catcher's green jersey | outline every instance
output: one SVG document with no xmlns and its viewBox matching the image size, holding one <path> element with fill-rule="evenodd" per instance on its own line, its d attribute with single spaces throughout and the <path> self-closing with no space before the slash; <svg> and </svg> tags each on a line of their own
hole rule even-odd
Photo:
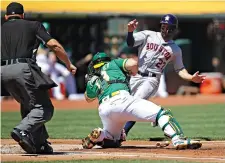
<svg viewBox="0 0 225 163">
<path fill-rule="evenodd" d="M 129 88 L 128 83 L 115 83 L 109 84 L 110 81 L 114 81 L 117 80 L 122 81 L 126 81 L 127 76 L 123 73 L 128 71 L 125 68 L 125 64 L 127 60 L 128 59 L 124 59 L 118 58 L 120 59 L 115 59 L 105 64 L 105 65 L 101 67 L 101 77 L 95 76 L 92 77 L 90 81 L 88 81 L 86 88 L 86 95 L 88 98 L 93 99 L 97 97 L 99 101 L 100 104 L 102 100 L 102 99 L 106 97 L 107 96 L 111 97 L 113 92 L 119 91 L 120 90 L 124 90 L 129 91 Z"/>
</svg>

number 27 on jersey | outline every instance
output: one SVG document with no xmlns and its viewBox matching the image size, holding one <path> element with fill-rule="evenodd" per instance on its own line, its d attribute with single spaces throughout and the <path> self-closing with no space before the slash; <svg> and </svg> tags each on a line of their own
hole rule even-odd
<svg viewBox="0 0 225 163">
<path fill-rule="evenodd" d="M 163 70 L 164 66 L 165 68 L 166 63 L 167 62 L 163 61 L 163 59 L 159 58 L 157 64 L 156 62 L 156 67 L 160 69 L 161 70 Z"/>
</svg>

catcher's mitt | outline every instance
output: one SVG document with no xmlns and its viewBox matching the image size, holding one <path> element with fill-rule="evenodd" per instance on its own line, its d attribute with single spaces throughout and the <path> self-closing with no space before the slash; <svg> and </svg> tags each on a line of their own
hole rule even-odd
<svg viewBox="0 0 225 163">
<path fill-rule="evenodd" d="M 93 63 L 92 61 L 91 61 L 88 66 L 87 74 L 85 76 L 85 84 L 87 84 L 87 82 L 91 80 L 93 76 L 97 76 L 100 77 L 100 73 L 99 70 L 95 69 L 94 70 Z"/>
<path fill-rule="evenodd" d="M 87 73 L 89 75 L 95 74 L 94 73 L 94 71 L 93 62 L 91 61 L 88 66 Z"/>
</svg>

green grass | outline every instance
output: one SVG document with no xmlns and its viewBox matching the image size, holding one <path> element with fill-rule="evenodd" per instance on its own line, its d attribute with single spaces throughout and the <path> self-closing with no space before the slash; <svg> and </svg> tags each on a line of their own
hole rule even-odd
<svg viewBox="0 0 225 163">
<path fill-rule="evenodd" d="M 200 138 L 208 140 L 220 140 L 225 139 L 225 104 L 215 104 L 213 105 L 200 105 L 190 106 L 174 107 L 170 107 L 173 113 L 176 118 L 180 123 L 186 136 L 194 138 Z M 88 134 L 93 128 L 98 127 L 102 127 L 100 119 L 98 115 L 97 109 L 93 110 L 89 110 L 59 111 L 55 111 L 53 119 L 47 123 L 47 127 L 51 138 L 82 138 Z M 163 133 L 159 127 L 155 128 L 151 127 L 150 123 L 137 123 L 133 128 L 129 134 L 128 139 L 144 139 L 146 140 L 150 138 L 162 138 L 164 137 Z M 20 117 L 19 112 L 3 112 L 1 116 L 2 123 L 1 138 L 10 138 L 9 134 L 13 127 L 19 123 Z"/>
<path fill-rule="evenodd" d="M 189 163 L 187 162 L 179 161 L 173 160 L 175 161 L 171 160 L 73 160 L 69 161 L 55 161 L 39 162 L 34 161 L 30 162 L 17 162 L 20 163 L 125 163 L 123 162 L 128 163 Z M 197 163 L 199 162 L 194 162 Z"/>
</svg>

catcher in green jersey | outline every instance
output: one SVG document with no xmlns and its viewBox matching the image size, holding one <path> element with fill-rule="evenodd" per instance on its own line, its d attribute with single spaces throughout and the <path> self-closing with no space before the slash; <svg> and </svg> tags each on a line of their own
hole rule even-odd
<svg viewBox="0 0 225 163">
<path fill-rule="evenodd" d="M 98 53 L 94 55 L 94 56 L 90 65 L 88 69 L 88 73 L 86 76 L 86 88 L 85 97 L 87 102 L 92 102 L 97 98 L 99 102 L 99 106 L 98 111 L 104 128 L 96 128 L 86 137 L 82 140 L 82 144 L 83 148 L 90 149 L 95 145 L 99 145 L 103 147 L 120 147 L 121 134 L 124 126 L 127 121 L 154 122 L 160 127 L 161 127 L 165 135 L 171 139 L 172 143 L 176 149 L 196 149 L 202 146 L 201 142 L 197 140 L 192 140 L 188 138 L 184 137 L 183 132 L 179 124 L 173 116 L 170 110 L 166 110 L 163 108 L 149 101 L 140 98 L 136 98 L 130 95 L 129 82 L 127 76 L 127 74 L 135 75 L 137 72 L 137 61 L 131 58 L 127 59 L 120 59 L 122 58 L 113 59 L 105 53 Z M 108 142 L 113 143 L 109 145 Z"/>
</svg>

